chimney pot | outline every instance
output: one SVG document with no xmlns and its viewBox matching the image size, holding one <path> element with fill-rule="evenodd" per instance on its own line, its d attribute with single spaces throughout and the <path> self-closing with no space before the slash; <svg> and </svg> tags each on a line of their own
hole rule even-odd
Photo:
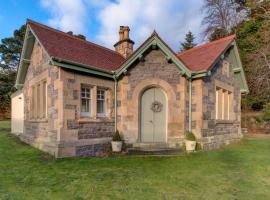
<svg viewBox="0 0 270 200">
<path fill-rule="evenodd" d="M 126 27 L 123 27 L 124 37 L 124 39 L 129 39 L 129 32 L 130 30 L 128 26 L 124 26 Z"/>
<path fill-rule="evenodd" d="M 122 55 L 126 58 L 133 53 L 133 47 L 134 43 L 129 37 L 129 30 L 130 32 L 129 26 L 120 26 L 119 33 L 119 40 L 114 46 L 116 51 Z"/>
</svg>

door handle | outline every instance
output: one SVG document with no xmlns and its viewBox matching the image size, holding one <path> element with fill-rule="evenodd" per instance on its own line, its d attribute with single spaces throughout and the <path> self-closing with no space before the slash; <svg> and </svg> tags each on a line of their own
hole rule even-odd
<svg viewBox="0 0 270 200">
<path fill-rule="evenodd" d="M 153 121 L 151 120 L 148 122 L 153 123 Z"/>
</svg>

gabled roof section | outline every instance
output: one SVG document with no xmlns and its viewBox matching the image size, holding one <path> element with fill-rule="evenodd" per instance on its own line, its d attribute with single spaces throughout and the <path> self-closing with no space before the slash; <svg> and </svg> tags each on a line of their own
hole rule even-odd
<svg viewBox="0 0 270 200">
<path fill-rule="evenodd" d="M 23 46 L 20 58 L 20 62 L 17 71 L 17 75 L 16 79 L 15 86 L 17 89 L 21 89 L 24 83 L 27 71 L 31 61 L 30 62 L 32 51 L 33 51 L 33 47 L 36 40 L 36 39 L 30 30 L 29 26 L 27 26 L 24 38 Z"/>
<path fill-rule="evenodd" d="M 150 37 L 139 47 L 134 51 L 132 55 L 131 55 L 124 61 L 120 67 L 116 72 L 116 77 L 118 77 L 123 73 L 125 73 L 132 64 L 138 59 L 140 59 L 144 57 L 144 52 L 151 48 L 155 46 L 162 50 L 162 51 L 166 56 L 168 61 L 174 62 L 181 72 L 182 75 L 186 75 L 187 77 L 191 77 L 191 72 L 182 62 L 177 56 L 171 48 L 160 38 L 158 34 L 154 31 Z"/>
<path fill-rule="evenodd" d="M 230 53 L 229 56 L 233 64 L 233 70 L 236 77 L 239 83 L 241 93 L 247 94 L 248 92 L 249 94 L 249 90 L 245 75 L 244 71 L 240 57 L 237 46 L 236 41 L 233 41 L 232 46 L 233 44 L 233 48 Z"/>
<path fill-rule="evenodd" d="M 198 78 L 206 76 L 211 74 L 211 70 L 220 59 L 227 53 L 229 53 L 230 60 L 232 61 L 232 68 L 234 72 L 235 76 L 239 83 L 241 93 L 248 93 L 249 91 L 242 64 L 235 39 L 236 39 L 236 35 L 232 35 L 227 37 L 211 42 L 204 44 L 177 54 L 178 58 L 183 61 L 183 62 L 192 72 L 192 78 Z"/>
<path fill-rule="evenodd" d="M 110 71 L 116 70 L 125 59 L 117 52 L 112 50 L 93 43 L 76 37 L 60 31 L 38 23 L 31 20 L 27 20 L 27 25 L 29 25 L 31 30 L 48 53 L 50 57 L 61 59 L 75 63 L 81 64 L 87 67 L 87 66 L 97 68 Z"/>
<path fill-rule="evenodd" d="M 181 52 L 177 54 L 178 58 L 192 71 L 195 72 L 206 71 L 213 66 L 213 65 L 227 49 L 231 43 L 235 40 L 236 36 L 232 35 L 227 37 L 211 42 L 201 45 L 185 51 Z"/>
</svg>

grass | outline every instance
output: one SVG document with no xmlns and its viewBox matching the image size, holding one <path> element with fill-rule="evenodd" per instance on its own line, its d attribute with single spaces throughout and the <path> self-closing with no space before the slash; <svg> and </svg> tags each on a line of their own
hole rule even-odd
<svg viewBox="0 0 270 200">
<path fill-rule="evenodd" d="M 145 199 L 158 199 L 167 200 L 176 199 L 191 200 L 195 199 L 206 200 L 263 200 L 270 199 L 270 137 L 266 138 L 244 138 L 240 144 L 234 145 L 218 150 L 205 152 L 201 152 L 185 156 L 159 157 L 148 157 L 121 156 L 98 158 L 84 158 L 64 159 L 56 160 L 44 153 L 27 145 L 22 143 L 15 137 L 9 134 L 9 122 L 2 122 L 0 124 L 0 199 L 24 200 L 57 199 L 73 200 L 86 199 L 136 199 L 140 200 Z"/>
</svg>

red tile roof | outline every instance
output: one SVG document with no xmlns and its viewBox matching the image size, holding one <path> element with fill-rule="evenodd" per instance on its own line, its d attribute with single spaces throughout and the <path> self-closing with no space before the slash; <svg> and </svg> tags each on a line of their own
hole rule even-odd
<svg viewBox="0 0 270 200">
<path fill-rule="evenodd" d="M 31 20 L 27 20 L 27 23 L 31 28 L 34 33 L 38 38 L 41 43 L 51 57 L 55 57 L 67 60 L 73 62 L 102 69 L 111 71 L 116 70 L 126 61 L 123 56 L 115 51 L 82 39 L 76 37 L 63 32 L 38 23 Z M 179 59 L 184 63 L 186 67 L 190 69 L 191 71 L 196 72 L 203 70 L 207 70 L 216 60 L 221 54 L 235 38 L 235 35 L 232 35 L 225 38 L 204 44 L 183 52 L 176 54 Z M 157 36 L 163 43 L 163 41 L 155 31 L 141 46 L 154 36 Z M 165 45 L 174 53 L 168 45 L 164 42 Z M 132 55 L 140 49 L 139 47 Z"/>
<path fill-rule="evenodd" d="M 30 27 L 50 56 L 59 58 L 74 62 L 107 70 L 116 70 L 125 59 L 117 52 L 98 45 L 82 39 L 77 38 L 68 34 L 46 26 L 35 22 L 31 20 L 27 20 L 27 23 Z"/>
<path fill-rule="evenodd" d="M 236 36 L 232 35 L 215 41 L 204 44 L 193 48 L 179 53 L 177 55 L 180 60 L 192 71 L 196 72 L 204 70 L 207 70 L 216 60 L 228 46 L 231 42 L 235 40 Z"/>
</svg>

